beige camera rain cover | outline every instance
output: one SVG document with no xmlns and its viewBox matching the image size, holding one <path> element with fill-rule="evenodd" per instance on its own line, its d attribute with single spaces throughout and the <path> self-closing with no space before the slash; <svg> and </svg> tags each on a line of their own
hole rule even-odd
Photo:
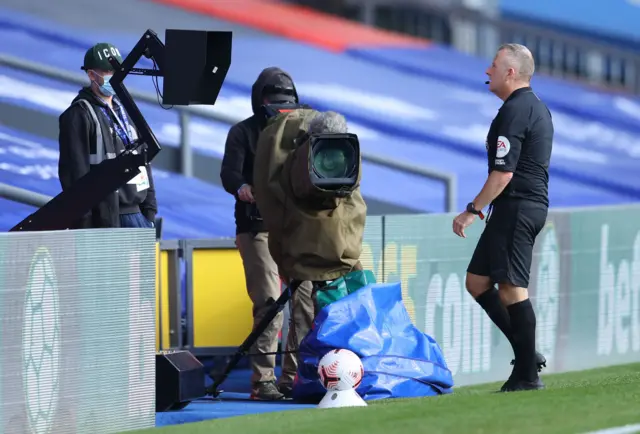
<svg viewBox="0 0 640 434">
<path fill-rule="evenodd" d="M 358 186 L 348 197 L 311 200 L 302 200 L 295 197 L 293 185 L 298 181 L 309 185 L 308 178 L 297 167 L 306 162 L 309 147 L 295 141 L 305 135 L 310 121 L 320 112 L 310 109 L 299 109 L 281 114 L 272 119 L 260 135 L 257 145 L 254 167 L 254 197 L 269 234 L 269 249 L 282 277 L 288 280 L 330 281 L 361 267 L 359 260 L 361 252 L 367 208 L 360 191 L 359 183 L 362 173 L 358 173 Z M 310 188 L 306 184 L 303 189 Z"/>
</svg>

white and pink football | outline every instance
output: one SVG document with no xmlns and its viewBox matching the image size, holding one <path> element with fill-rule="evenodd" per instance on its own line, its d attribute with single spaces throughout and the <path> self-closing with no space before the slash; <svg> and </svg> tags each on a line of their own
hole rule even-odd
<svg viewBox="0 0 640 434">
<path fill-rule="evenodd" d="M 318 366 L 318 373 L 322 384 L 328 391 L 339 391 L 352 389 L 356 389 L 361 383 L 363 378 L 364 372 L 363 364 L 358 356 L 350 350 L 342 349 L 335 349 L 325 354 L 321 359 Z"/>
</svg>

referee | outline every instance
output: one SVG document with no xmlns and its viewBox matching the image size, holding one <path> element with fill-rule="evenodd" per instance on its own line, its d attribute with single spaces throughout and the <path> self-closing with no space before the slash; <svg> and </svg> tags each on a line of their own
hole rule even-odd
<svg viewBox="0 0 640 434">
<path fill-rule="evenodd" d="M 486 225 L 467 268 L 466 288 L 511 343 L 515 356 L 513 372 L 501 389 L 504 392 L 545 388 L 538 373 L 546 363 L 544 357 L 536 351 L 536 316 L 528 296 L 529 276 L 535 239 L 545 225 L 548 209 L 548 169 L 551 155 L 554 130 L 549 110 L 533 91 L 530 84 L 535 67 L 532 54 L 526 47 L 518 44 L 505 44 L 499 48 L 491 66 L 487 70 L 489 90 L 504 101 L 490 127 L 486 144 L 488 155 L 488 177 L 481 191 L 462 213 L 453 220 L 453 232 L 461 237 L 465 237 L 464 231 L 478 216 L 484 220 L 483 208 L 490 206 Z"/>
</svg>

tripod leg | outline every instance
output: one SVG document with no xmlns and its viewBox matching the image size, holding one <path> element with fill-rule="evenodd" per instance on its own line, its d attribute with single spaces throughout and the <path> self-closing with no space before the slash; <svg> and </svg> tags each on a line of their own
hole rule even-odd
<svg viewBox="0 0 640 434">
<path fill-rule="evenodd" d="M 247 353 L 253 345 L 266 329 L 273 320 L 282 310 L 293 294 L 303 281 L 292 281 L 281 295 L 269 308 L 262 319 L 254 328 L 254 329 L 240 346 L 232 358 L 226 366 L 222 374 L 218 378 L 214 378 L 214 382 L 206 392 L 215 396 L 219 395 L 218 387 L 225 381 L 229 374 Z"/>
</svg>

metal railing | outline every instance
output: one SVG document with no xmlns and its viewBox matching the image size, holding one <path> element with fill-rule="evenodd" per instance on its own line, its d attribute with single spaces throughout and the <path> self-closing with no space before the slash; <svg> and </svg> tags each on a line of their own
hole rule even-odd
<svg viewBox="0 0 640 434">
<path fill-rule="evenodd" d="M 0 197 L 5 199 L 24 204 L 40 208 L 50 201 L 53 197 L 45 195 L 28 190 L 2 183 L 0 183 Z"/>
<path fill-rule="evenodd" d="M 203 108 L 187 106 L 173 106 L 179 115 L 180 137 L 179 145 L 181 157 L 181 175 L 193 177 L 193 163 L 192 156 L 193 152 L 190 141 L 189 132 L 189 125 L 192 116 L 232 125 L 242 120 L 240 117 L 231 115 L 216 110 L 214 105 L 208 110 Z M 406 163 L 368 152 L 362 150 L 361 155 L 363 161 L 412 174 L 425 178 L 441 182 L 445 185 L 445 211 L 454 212 L 457 208 L 457 178 L 455 174 L 445 172 Z M 4 54 L 0 54 L 0 65 L 43 76 L 60 81 L 83 86 L 87 84 L 87 79 L 85 75 L 71 72 Z M 128 88 L 129 93 L 135 100 L 158 105 L 158 96 L 154 93 L 145 92 Z"/>
</svg>

